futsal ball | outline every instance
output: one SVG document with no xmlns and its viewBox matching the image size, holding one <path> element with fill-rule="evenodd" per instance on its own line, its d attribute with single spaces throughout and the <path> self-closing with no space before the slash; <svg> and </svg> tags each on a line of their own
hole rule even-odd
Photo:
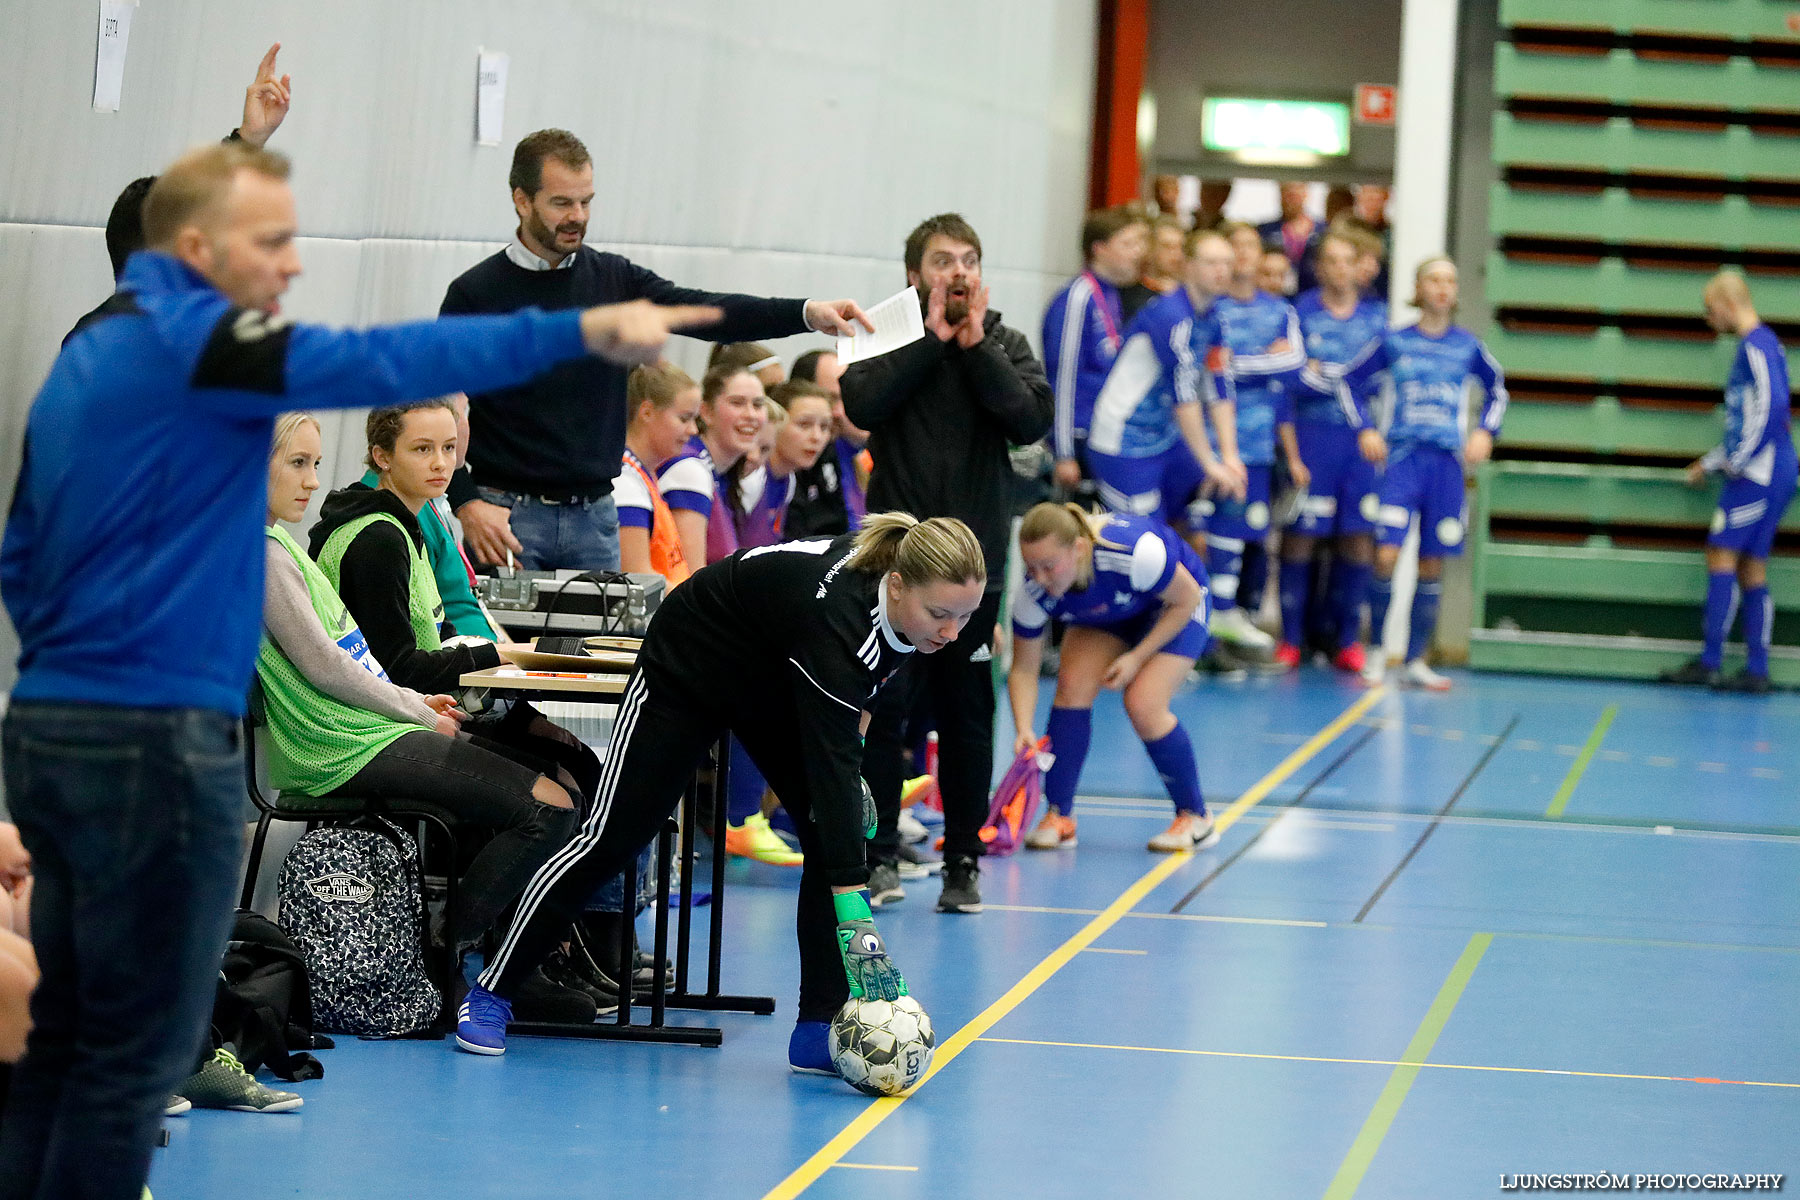
<svg viewBox="0 0 1800 1200">
<path fill-rule="evenodd" d="M 917 1083 L 928 1069 L 936 1039 L 928 1013 L 909 995 L 893 1002 L 876 999 L 849 999 L 831 1023 L 830 1040 L 832 1063 L 844 1080 L 869 1095 L 897 1095 Z"/>
</svg>

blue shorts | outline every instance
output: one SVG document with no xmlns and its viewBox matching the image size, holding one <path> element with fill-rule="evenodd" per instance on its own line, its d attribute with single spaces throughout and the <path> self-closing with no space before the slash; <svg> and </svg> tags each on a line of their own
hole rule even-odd
<svg viewBox="0 0 1800 1200">
<path fill-rule="evenodd" d="M 1358 431 L 1342 425 L 1309 421 L 1296 424 L 1296 434 L 1301 460 L 1311 473 L 1311 481 L 1291 527 L 1298 533 L 1312 537 L 1361 535 L 1372 531 L 1379 511 L 1378 483 L 1374 466 L 1361 455 L 1358 443 Z"/>
<path fill-rule="evenodd" d="M 1271 522 L 1270 494 L 1272 468 L 1268 465 L 1247 465 L 1248 484 L 1244 500 L 1227 499 L 1203 500 L 1198 507 L 1205 516 L 1205 528 L 1209 539 L 1214 537 L 1260 543 L 1267 538 Z"/>
<path fill-rule="evenodd" d="M 1378 544 L 1397 547 L 1404 542 L 1414 514 L 1420 518 L 1419 556 L 1424 559 L 1460 556 L 1466 536 L 1465 478 L 1459 455 L 1435 446 L 1407 446 L 1389 461 L 1379 487 Z"/>
<path fill-rule="evenodd" d="M 1108 454 L 1088 449 L 1088 463 L 1100 497 L 1110 510 L 1129 514 L 1158 516 L 1170 526 L 1189 522 L 1189 508 L 1205 475 L 1184 441 L 1178 443 L 1157 454 L 1139 458 Z"/>
<path fill-rule="evenodd" d="M 1785 510 L 1795 494 L 1796 486 L 1795 476 L 1791 469 L 1778 473 L 1767 487 L 1745 478 L 1728 479 L 1721 490 L 1718 507 L 1712 519 L 1707 544 L 1755 559 L 1766 559 L 1770 555 L 1777 530 Z"/>
<path fill-rule="evenodd" d="M 1203 587 L 1202 600 L 1193 617 L 1159 653 L 1176 655 L 1197 661 L 1204 652 L 1209 641 L 1210 591 Z M 1153 607 L 1148 611 L 1115 623 L 1086 626 L 1118 637 L 1130 648 L 1138 646 L 1162 613 L 1160 607 Z"/>
</svg>

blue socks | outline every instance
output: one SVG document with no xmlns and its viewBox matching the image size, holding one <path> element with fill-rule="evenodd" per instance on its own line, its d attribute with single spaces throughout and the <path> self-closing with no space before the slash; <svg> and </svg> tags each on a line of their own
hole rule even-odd
<svg viewBox="0 0 1800 1200">
<path fill-rule="evenodd" d="M 1378 647 L 1382 644 L 1386 622 L 1393 595 L 1392 578 L 1371 577 L 1368 587 L 1371 625 L 1370 632 L 1370 645 Z"/>
<path fill-rule="evenodd" d="M 1238 539 L 1216 538 L 1208 535 L 1206 562 L 1211 588 L 1213 610 L 1226 611 L 1236 606 L 1243 560 L 1244 542 Z"/>
<path fill-rule="evenodd" d="M 1192 746 L 1183 727 L 1178 720 L 1171 732 L 1157 740 L 1144 743 L 1147 752 L 1177 810 L 1194 812 L 1204 815 L 1206 811 L 1200 788 Z"/>
<path fill-rule="evenodd" d="M 1438 618 L 1441 593 L 1441 580 L 1421 580 L 1416 585 L 1411 612 L 1407 658 L 1408 662 L 1421 658 L 1429 647 Z"/>
<path fill-rule="evenodd" d="M 1333 593 L 1331 598 L 1336 620 L 1336 641 L 1340 649 L 1356 643 L 1360 639 L 1362 607 L 1369 594 L 1373 575 L 1373 564 L 1352 562 L 1340 558 L 1333 565 Z M 1380 632 L 1378 627 L 1370 640 L 1379 641 Z M 1391 584 L 1388 597 L 1391 603 Z"/>
<path fill-rule="evenodd" d="M 1735 574 L 1728 572 L 1709 572 L 1703 620 L 1703 632 L 1704 644 L 1700 662 L 1708 669 L 1715 671 L 1720 669 L 1724 644 L 1733 616 L 1732 610 L 1735 590 Z M 1761 590 L 1766 600 L 1766 588 Z"/>
<path fill-rule="evenodd" d="M 1049 715 L 1046 731 L 1054 761 L 1044 782 L 1044 792 L 1047 803 L 1064 817 L 1070 815 L 1078 781 L 1090 745 L 1092 714 L 1090 709 L 1053 707 Z"/>
<path fill-rule="evenodd" d="M 1765 677 L 1769 674 L 1769 647 L 1772 610 L 1768 588 L 1766 584 L 1758 587 L 1745 589 L 1742 595 L 1742 624 L 1747 653 L 1746 672 L 1751 675 Z"/>
<path fill-rule="evenodd" d="M 1268 576 L 1268 559 L 1265 543 L 1257 541 L 1246 542 L 1242 558 L 1238 604 L 1254 615 L 1261 610 Z"/>
<path fill-rule="evenodd" d="M 1306 616 L 1312 582 L 1312 563 L 1306 560 L 1292 562 L 1283 558 L 1279 570 L 1279 592 L 1283 642 L 1303 648 L 1306 628 Z"/>
</svg>

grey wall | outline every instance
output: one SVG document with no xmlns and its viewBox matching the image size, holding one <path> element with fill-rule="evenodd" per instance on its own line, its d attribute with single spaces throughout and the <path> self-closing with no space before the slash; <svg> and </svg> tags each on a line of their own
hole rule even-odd
<svg viewBox="0 0 1800 1200">
<path fill-rule="evenodd" d="M 100 228 L 121 185 L 236 125 L 244 87 L 267 44 L 283 41 L 282 67 L 294 77 L 293 111 L 271 146 L 293 156 L 305 271 L 284 307 L 299 319 L 360 324 L 432 314 L 451 278 L 498 247 L 514 227 L 505 180 L 513 141 L 549 124 L 576 130 L 594 153 L 599 191 L 589 237 L 685 284 L 776 295 L 884 297 L 903 285 L 901 242 L 920 217 L 957 208 L 982 232 L 994 302 L 1020 329 L 1035 330 L 1046 299 L 1073 269 L 1085 197 L 1094 69 L 1095 0 L 932 0 L 827 8 L 794 0 L 290 0 L 150 0 L 134 12 L 120 113 L 91 111 L 94 0 L 0 1 L 0 512 L 10 493 L 26 411 L 71 323 L 112 289 Z M 512 55 L 503 147 L 473 145 L 475 55 L 480 45 Z M 359 417 L 326 428 L 331 481 L 357 474 Z M 10 685 L 15 644 L 0 630 L 0 685 Z M 704 348 L 687 342 L 670 355 L 691 369 L 704 361 Z M 791 359 L 812 338 L 776 347 Z"/>
<path fill-rule="evenodd" d="M 1152 0 L 1147 90 L 1156 97 L 1158 121 L 1152 156 L 1155 170 L 1218 175 L 1221 161 L 1210 161 L 1201 149 L 1201 101 L 1206 97 L 1240 95 L 1352 100 L 1356 83 L 1397 83 L 1402 0 L 1265 0 L 1261 4 L 1236 0 Z M 1393 166 L 1393 128 L 1352 125 L 1350 157 L 1332 166 L 1287 172 L 1271 168 L 1236 168 L 1236 173 L 1342 182 L 1389 177 Z"/>
</svg>

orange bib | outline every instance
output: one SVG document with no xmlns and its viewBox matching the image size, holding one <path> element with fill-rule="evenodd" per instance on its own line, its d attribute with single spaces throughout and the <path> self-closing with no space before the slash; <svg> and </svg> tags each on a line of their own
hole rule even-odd
<svg viewBox="0 0 1800 1200">
<path fill-rule="evenodd" d="M 670 591 L 690 577 L 692 570 L 686 561 L 671 510 L 663 499 L 656 479 L 633 457 L 626 457 L 625 465 L 637 472 L 651 500 L 652 520 L 649 532 L 649 551 L 652 568 L 666 579 Z"/>
</svg>

